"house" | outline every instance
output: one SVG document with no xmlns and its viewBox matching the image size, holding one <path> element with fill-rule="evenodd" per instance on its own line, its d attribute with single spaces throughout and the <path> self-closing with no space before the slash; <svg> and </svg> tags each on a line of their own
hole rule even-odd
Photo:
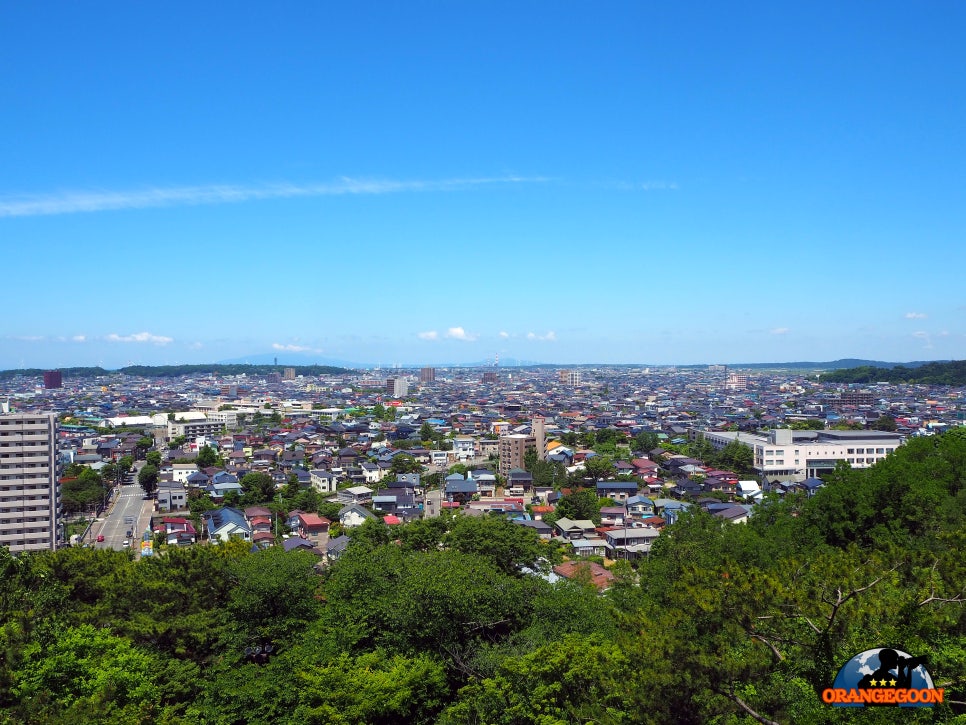
<svg viewBox="0 0 966 725">
<path fill-rule="evenodd" d="M 522 496 L 527 494 L 533 489 L 533 478 L 531 473 L 519 468 L 513 468 L 508 472 L 507 479 L 507 494 L 514 496 Z"/>
<path fill-rule="evenodd" d="M 595 562 L 587 562 L 569 561 L 554 567 L 552 571 L 562 578 L 580 581 L 586 581 L 600 591 L 604 591 L 612 585 L 616 578 L 613 574 L 601 565 Z"/>
<path fill-rule="evenodd" d="M 824 486 L 824 482 L 818 478 L 806 478 L 801 484 L 802 489 L 805 491 L 807 496 L 810 497 L 814 496 L 820 488 Z"/>
<path fill-rule="evenodd" d="M 370 511 L 355 503 L 350 503 L 342 508 L 338 514 L 341 525 L 345 528 L 353 528 L 362 525 L 365 521 L 379 518 Z"/>
<path fill-rule="evenodd" d="M 494 496 L 497 483 L 496 475 L 491 471 L 484 469 L 469 471 L 466 478 L 475 482 L 478 488 L 478 491 L 481 496 Z"/>
<path fill-rule="evenodd" d="M 662 515 L 666 523 L 669 525 L 673 524 L 678 518 L 691 504 L 684 502 L 671 500 L 667 500 L 663 508 Z"/>
<path fill-rule="evenodd" d="M 325 547 L 325 554 L 327 562 L 333 562 L 338 560 L 344 552 L 350 543 L 349 535 L 343 534 L 335 538 L 329 540 Z"/>
<path fill-rule="evenodd" d="M 210 483 L 205 487 L 205 491 L 215 500 L 222 500 L 227 493 L 234 492 L 240 496 L 245 492 L 240 483 L 237 481 L 227 481 L 216 483 Z"/>
<path fill-rule="evenodd" d="M 601 521 L 601 526 L 624 526 L 627 516 L 627 512 L 624 506 L 607 506 L 600 509 Z"/>
<path fill-rule="evenodd" d="M 750 507 L 732 504 L 721 505 L 708 507 L 709 512 L 716 517 L 731 523 L 746 523 L 750 515 Z"/>
<path fill-rule="evenodd" d="M 194 473 L 198 472 L 197 466 L 193 463 L 172 463 L 170 465 L 172 476 L 174 481 L 182 483 L 186 483 L 189 477 Z"/>
<path fill-rule="evenodd" d="M 551 513 L 555 510 L 555 506 L 543 505 L 533 505 L 530 509 L 533 519 L 539 521 L 543 519 L 544 515 Z"/>
<path fill-rule="evenodd" d="M 608 553 L 612 558 L 623 558 L 634 559 L 649 552 L 653 543 L 660 535 L 659 530 L 649 527 L 613 529 L 605 532 L 604 537 L 607 545 Z"/>
<path fill-rule="evenodd" d="M 579 538 L 568 542 L 574 556 L 582 557 L 595 556 L 605 556 L 607 552 L 607 546 L 605 540 L 598 538 Z"/>
<path fill-rule="evenodd" d="M 554 529 L 558 536 L 566 540 L 575 540 L 583 538 L 586 536 L 595 536 L 596 528 L 593 522 L 589 520 L 572 520 L 566 517 L 560 517 L 554 524 Z"/>
<path fill-rule="evenodd" d="M 353 486 L 338 491 L 338 502 L 346 504 L 362 504 L 371 502 L 374 490 L 366 486 Z"/>
<path fill-rule="evenodd" d="M 325 555 L 324 549 L 317 547 L 312 541 L 296 536 L 283 540 L 283 548 L 286 552 L 295 550 L 304 551 L 310 551 L 319 555 Z"/>
<path fill-rule="evenodd" d="M 185 483 L 188 488 L 206 488 L 211 481 L 210 477 L 202 471 L 195 470 L 195 471 L 186 477 Z"/>
<path fill-rule="evenodd" d="M 160 512 L 167 512 L 185 510 L 187 507 L 187 492 L 185 486 L 181 483 L 169 480 L 159 480 L 156 495 L 156 506 Z"/>
<path fill-rule="evenodd" d="M 638 495 L 638 485 L 633 482 L 605 481 L 598 481 L 596 485 L 597 496 L 600 498 L 610 498 L 615 501 L 625 501 L 629 498 Z"/>
<path fill-rule="evenodd" d="M 297 516 L 297 526 L 296 530 L 299 537 L 312 542 L 314 546 L 324 547 L 328 540 L 328 535 L 329 527 L 331 522 L 326 518 L 314 513 L 299 513 Z"/>
<path fill-rule="evenodd" d="M 314 469 L 309 472 L 311 485 L 320 493 L 330 493 L 335 491 L 337 487 L 338 479 L 335 473 L 324 470 Z"/>
<path fill-rule="evenodd" d="M 548 524 L 538 520 L 517 519 L 511 519 L 512 523 L 532 529 L 536 531 L 540 539 L 548 541 L 552 538 L 553 530 Z"/>
<path fill-rule="evenodd" d="M 155 526 L 155 532 L 163 534 L 168 545 L 183 546 L 193 544 L 197 541 L 197 533 L 192 523 L 188 519 L 176 517 L 164 517 L 159 525 Z"/>
<path fill-rule="evenodd" d="M 361 469 L 363 480 L 365 484 L 374 484 L 381 481 L 385 474 L 385 469 L 378 465 L 367 461 L 364 461 L 359 463 L 359 468 Z"/>
<path fill-rule="evenodd" d="M 747 500 L 756 499 L 760 500 L 762 492 L 758 482 L 754 480 L 738 480 L 736 488 L 736 494 L 739 498 Z"/>
<path fill-rule="evenodd" d="M 632 516 L 643 517 L 648 517 L 654 515 L 654 502 L 649 498 L 642 495 L 638 495 L 628 498 L 626 505 L 628 514 Z"/>
<path fill-rule="evenodd" d="M 460 474 L 452 474 L 447 476 L 444 482 L 444 492 L 448 501 L 460 502 L 464 502 L 472 498 L 480 492 L 476 481 L 464 479 Z"/>
<path fill-rule="evenodd" d="M 243 512 L 231 507 L 222 507 L 203 513 L 203 519 L 208 538 L 212 541 L 216 540 L 227 541 L 233 538 L 240 538 L 246 540 L 251 540 L 252 532 Z"/>
</svg>

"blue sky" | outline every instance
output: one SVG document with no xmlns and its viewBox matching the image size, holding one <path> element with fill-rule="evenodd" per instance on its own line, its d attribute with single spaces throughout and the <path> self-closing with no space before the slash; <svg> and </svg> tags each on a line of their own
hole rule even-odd
<svg viewBox="0 0 966 725">
<path fill-rule="evenodd" d="M 966 5 L 957 2 L 745 3 L 416 2 L 400 3 L 5 3 L 0 10 L 0 245 L 3 262 L 0 368 L 209 362 L 272 353 L 283 363 L 332 359 L 384 365 L 515 359 L 551 363 L 723 363 L 864 358 L 899 361 L 966 358 L 964 126 Z"/>
</svg>

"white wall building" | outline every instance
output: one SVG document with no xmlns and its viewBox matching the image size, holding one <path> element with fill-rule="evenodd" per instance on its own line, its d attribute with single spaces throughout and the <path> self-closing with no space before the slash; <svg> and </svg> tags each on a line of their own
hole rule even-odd
<svg viewBox="0 0 966 725">
<path fill-rule="evenodd" d="M 61 508 L 57 478 L 57 415 L 50 413 L 8 413 L 0 415 L 0 546 L 6 546 L 13 552 L 55 549 L 59 539 Z"/>
<path fill-rule="evenodd" d="M 819 478 L 834 469 L 838 461 L 844 461 L 854 468 L 867 468 L 895 451 L 904 441 L 903 436 L 890 432 L 869 430 L 855 431 L 850 430 L 796 431 L 789 429 L 776 429 L 763 434 L 703 431 L 698 432 L 718 451 L 736 440 L 752 449 L 754 457 L 753 464 L 757 472 L 770 482 L 781 481 L 800 481 L 813 477 Z"/>
</svg>

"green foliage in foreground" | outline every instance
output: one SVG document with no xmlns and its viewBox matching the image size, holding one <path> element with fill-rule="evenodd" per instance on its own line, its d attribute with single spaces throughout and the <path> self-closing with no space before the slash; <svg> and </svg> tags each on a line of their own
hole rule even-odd
<svg viewBox="0 0 966 725">
<path fill-rule="evenodd" d="M 560 554 L 529 531 L 497 519 L 439 518 L 391 529 L 361 531 L 338 562 L 317 574 L 311 554 L 273 549 L 254 553 L 243 543 L 176 550 L 135 563 L 129 553 L 76 548 L 16 557 L 0 549 L 0 723 L 431 723 L 556 724 L 717 723 L 964 722 L 966 690 L 966 437 L 960 432 L 913 441 L 867 472 L 839 469 L 813 499 L 766 500 L 747 525 L 728 525 L 702 513 L 688 516 L 665 532 L 637 572 L 620 563 L 615 585 L 602 595 L 585 582 L 549 582 L 533 574 Z M 856 710 L 828 708 L 818 695 L 852 654 L 880 645 L 929 656 L 929 671 L 946 692 L 946 705 L 922 710 Z M 272 655 L 255 660 L 245 648 L 271 644 Z"/>
</svg>

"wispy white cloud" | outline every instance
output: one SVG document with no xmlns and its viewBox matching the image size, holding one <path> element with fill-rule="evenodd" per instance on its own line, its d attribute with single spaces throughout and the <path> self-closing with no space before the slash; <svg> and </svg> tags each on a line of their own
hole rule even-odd
<svg viewBox="0 0 966 725">
<path fill-rule="evenodd" d="M 417 336 L 421 339 L 426 340 L 438 340 L 438 333 L 434 330 L 429 331 L 419 332 Z"/>
<path fill-rule="evenodd" d="M 678 190 L 679 186 L 677 182 L 662 180 L 652 180 L 648 181 L 605 181 L 598 185 L 608 188 L 620 191 L 673 191 Z"/>
<path fill-rule="evenodd" d="M 452 339 L 461 340 L 469 342 L 475 341 L 477 339 L 477 335 L 466 332 L 463 327 L 452 327 L 447 330 L 445 335 L 447 338 Z"/>
<path fill-rule="evenodd" d="M 499 333 L 499 337 L 505 339 L 507 339 L 511 337 L 510 333 L 509 333 L 505 331 L 500 331 Z"/>
<path fill-rule="evenodd" d="M 786 327 L 778 327 L 770 330 L 770 334 L 775 335 L 783 335 L 789 333 L 790 329 Z"/>
<path fill-rule="evenodd" d="M 8 336 L 8 339 L 16 340 L 24 342 L 40 342 L 46 339 L 44 336 L 32 335 L 14 335 L 12 336 Z"/>
<path fill-rule="evenodd" d="M 528 332 L 527 336 L 526 336 L 528 340 L 539 341 L 556 341 L 556 335 L 554 331 L 549 331 L 544 335 L 539 335 L 533 332 Z"/>
<path fill-rule="evenodd" d="M 322 352 L 307 346 L 292 344 L 272 343 L 272 348 L 277 351 L 292 352 Z"/>
<path fill-rule="evenodd" d="M 104 339 L 109 342 L 134 343 L 148 343 L 158 345 L 166 345 L 173 342 L 173 338 L 154 334 L 147 332 L 142 332 L 129 335 L 119 335 L 115 333 L 108 334 Z"/>
<path fill-rule="evenodd" d="M 924 342 L 923 349 L 932 349 L 933 345 L 932 340 L 930 333 L 923 331 L 917 331 L 912 333 L 913 337 L 920 339 Z"/>
<path fill-rule="evenodd" d="M 548 182 L 550 178 L 507 175 L 496 177 L 476 177 L 434 180 L 413 180 L 359 179 L 344 177 L 332 182 L 309 184 L 282 183 L 258 186 L 232 185 L 212 185 L 150 188 L 138 190 L 121 190 L 69 191 L 57 193 L 0 197 L 0 217 L 18 217 L 41 216 L 128 209 L 139 209 L 160 207 L 236 203 L 269 199 L 349 195 L 372 195 L 459 190 L 489 185 L 498 185 Z"/>
<path fill-rule="evenodd" d="M 85 335 L 75 335 L 70 339 L 74 342 L 81 343 L 86 342 L 87 339 Z"/>
<path fill-rule="evenodd" d="M 908 312 L 903 316 L 907 319 L 925 319 L 929 316 L 925 313 L 917 312 Z"/>
</svg>

